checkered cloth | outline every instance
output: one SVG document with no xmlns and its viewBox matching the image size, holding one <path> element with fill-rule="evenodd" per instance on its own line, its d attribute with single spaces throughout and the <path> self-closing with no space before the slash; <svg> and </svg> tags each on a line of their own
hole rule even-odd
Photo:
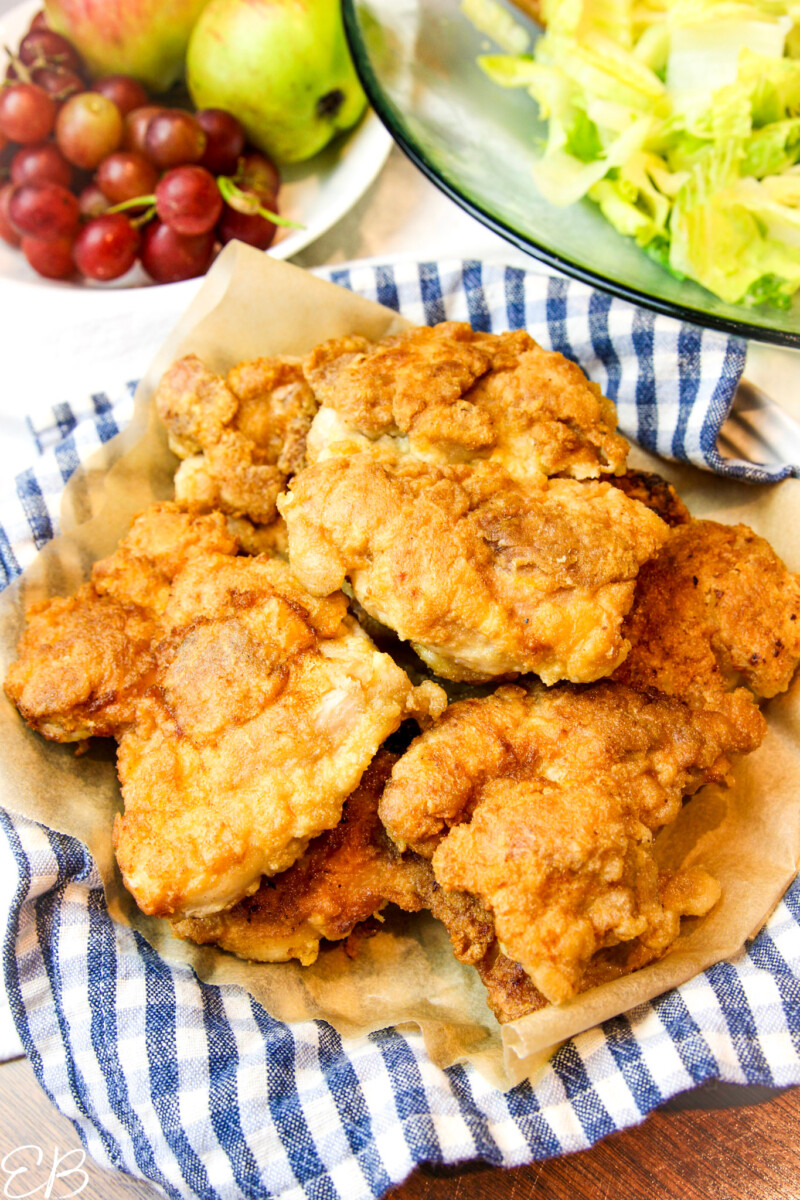
<svg viewBox="0 0 800 1200">
<path fill-rule="evenodd" d="M 42 1086 L 75 1126 L 97 1162 L 151 1180 L 171 1197 L 360 1200 L 381 1195 L 420 1162 L 444 1164 L 478 1158 L 508 1167 L 587 1147 L 611 1131 L 630 1125 L 677 1092 L 709 1079 L 777 1085 L 800 1084 L 800 886 L 796 880 L 760 936 L 732 963 L 720 963 L 689 983 L 565 1044 L 534 1088 L 528 1082 L 501 1094 L 468 1065 L 442 1070 L 430 1063 L 419 1033 L 389 1029 L 346 1042 L 323 1022 L 283 1026 L 238 987 L 201 984 L 190 970 L 166 965 L 137 933 L 111 923 L 97 870 L 81 843 L 10 815 L 1 816 L 19 878 L 4 942 L 5 979 L 17 1028 Z M 619 404 L 622 427 L 649 447 L 754 479 L 769 473 L 717 458 L 714 442 L 743 365 L 742 343 L 648 314 L 574 283 L 512 269 L 467 263 L 353 268 L 330 273 L 334 280 L 400 309 L 415 321 L 465 317 L 482 330 L 526 326 L 537 339 L 575 357 Z M 2 509 L 2 560 L 9 579 L 55 531 L 58 494 L 77 463 L 128 421 L 132 390 L 118 394 L 97 395 L 81 408 L 56 408 L 51 426 L 34 431 L 42 454 L 36 466 L 18 477 L 16 500 Z"/>
</svg>

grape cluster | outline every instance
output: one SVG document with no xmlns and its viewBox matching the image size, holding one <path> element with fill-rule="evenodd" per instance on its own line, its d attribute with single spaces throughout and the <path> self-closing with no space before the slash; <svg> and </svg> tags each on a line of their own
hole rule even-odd
<svg viewBox="0 0 800 1200">
<path fill-rule="evenodd" d="M 236 238 L 264 250 L 271 244 L 278 224 L 291 224 L 276 213 L 280 176 L 269 158 L 247 147 L 241 125 L 233 116 L 217 108 L 193 112 L 154 103 L 137 80 L 117 74 L 89 82 L 79 54 L 68 40 L 47 27 L 45 13 L 38 13 L 10 63 L 0 97 L 0 237 L 22 251 L 31 267 L 45 278 L 63 280 L 79 274 L 90 280 L 111 281 L 127 273 L 138 259 L 156 283 L 177 282 L 206 272 L 220 244 Z"/>
</svg>

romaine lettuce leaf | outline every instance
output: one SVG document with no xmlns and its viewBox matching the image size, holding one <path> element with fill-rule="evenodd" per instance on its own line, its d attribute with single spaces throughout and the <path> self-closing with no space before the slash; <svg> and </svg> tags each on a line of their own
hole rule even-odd
<svg viewBox="0 0 800 1200">
<path fill-rule="evenodd" d="M 692 278 L 731 302 L 785 304 L 800 284 L 800 0 L 542 0 L 547 31 L 534 43 L 531 55 L 486 56 L 479 62 L 500 86 L 527 88 L 548 128 L 545 150 L 534 166 L 535 181 L 546 200 L 563 207 L 588 195 L 618 232 L 628 236 L 680 278 Z"/>
</svg>

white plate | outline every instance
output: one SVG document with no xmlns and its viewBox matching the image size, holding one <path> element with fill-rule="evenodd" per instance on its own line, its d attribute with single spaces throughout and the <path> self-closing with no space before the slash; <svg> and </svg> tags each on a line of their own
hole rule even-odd
<svg viewBox="0 0 800 1200">
<path fill-rule="evenodd" d="M 392 139 L 371 109 L 352 133 L 342 137 L 308 162 L 283 168 L 280 201 L 281 214 L 302 225 L 301 229 L 279 228 L 274 242 L 267 252 L 276 258 L 287 259 L 299 252 L 323 234 L 344 216 L 365 192 L 383 167 L 392 145 Z M 58 283 L 41 278 L 29 267 L 22 253 L 0 240 L 0 276 L 31 287 L 88 291 L 162 287 L 181 288 L 185 284 L 154 285 L 138 265 L 123 278 L 107 285 Z M 42 6 L 41 0 L 26 0 L 0 18 L 0 46 L 16 48 L 35 14 Z M 185 281 L 196 287 L 196 281 Z"/>
</svg>

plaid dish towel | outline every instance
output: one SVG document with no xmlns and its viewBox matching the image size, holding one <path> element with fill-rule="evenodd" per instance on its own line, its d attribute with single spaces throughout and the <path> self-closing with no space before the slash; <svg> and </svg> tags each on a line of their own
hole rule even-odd
<svg viewBox="0 0 800 1200">
<path fill-rule="evenodd" d="M 709 1079 L 777 1085 L 800 1084 L 800 884 L 795 881 L 763 932 L 734 962 L 720 963 L 685 985 L 563 1045 L 540 1080 L 501 1094 L 470 1066 L 434 1067 L 417 1032 L 389 1029 L 346 1042 L 323 1022 L 283 1026 L 238 987 L 201 984 L 191 971 L 166 965 L 135 931 L 112 925 L 95 865 L 80 842 L 0 813 L 18 877 L 4 942 L 5 980 L 14 1020 L 41 1085 L 75 1126 L 97 1162 L 151 1180 L 169 1196 L 210 1200 L 362 1200 L 380 1196 L 422 1162 L 448 1164 L 475 1158 L 508 1167 L 584 1148 L 643 1117 L 673 1094 Z M 483 330 L 525 326 L 540 341 L 575 357 L 618 403 L 623 428 L 651 448 L 751 479 L 776 478 L 797 469 L 788 464 L 765 471 L 715 458 L 716 433 L 729 408 L 745 357 L 742 343 L 638 310 L 572 282 L 476 262 L 353 267 L 328 276 L 419 320 L 467 319 Z M 8 580 L 55 531 L 59 493 L 75 466 L 128 420 L 132 390 L 115 395 L 96 395 L 81 408 L 56 408 L 52 422 L 34 431 L 42 453 L 36 466 L 19 476 L 15 498 L 0 511 L 0 555 Z"/>
</svg>

